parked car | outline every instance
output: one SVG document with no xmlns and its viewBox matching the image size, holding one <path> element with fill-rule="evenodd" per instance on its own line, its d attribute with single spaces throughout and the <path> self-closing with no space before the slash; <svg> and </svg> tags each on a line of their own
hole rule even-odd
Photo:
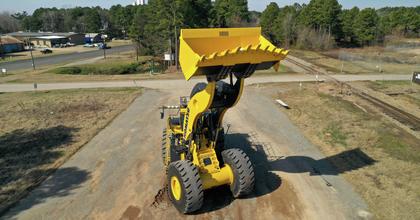
<svg viewBox="0 0 420 220">
<path fill-rule="evenodd" d="M 43 54 L 49 54 L 54 52 L 51 50 L 51 49 L 45 48 L 39 51 Z"/>
</svg>

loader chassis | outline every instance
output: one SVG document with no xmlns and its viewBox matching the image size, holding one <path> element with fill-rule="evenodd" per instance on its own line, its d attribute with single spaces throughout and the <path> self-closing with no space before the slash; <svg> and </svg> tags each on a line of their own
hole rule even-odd
<svg viewBox="0 0 420 220">
<path fill-rule="evenodd" d="M 279 61 L 287 55 L 287 51 L 276 48 L 261 36 L 259 28 L 240 28 L 236 29 L 199 29 L 181 30 L 180 45 L 180 61 L 182 69 L 187 80 L 195 75 L 205 75 L 208 83 L 199 83 L 195 85 L 189 97 L 181 97 L 177 115 L 169 116 L 163 133 L 162 158 L 167 173 L 168 191 L 168 196 L 177 209 L 183 213 L 188 213 L 198 210 L 203 204 L 203 190 L 223 185 L 229 185 L 234 197 L 239 197 L 252 193 L 254 186 L 254 173 L 252 163 L 246 154 L 239 148 L 224 148 L 224 130 L 222 124 L 223 118 L 227 110 L 235 105 L 240 99 L 244 85 L 244 80 L 252 75 L 255 70 L 269 68 L 278 66 Z M 238 47 L 208 54 L 201 54 L 209 50 L 208 46 L 200 47 L 199 42 L 208 39 L 218 40 L 227 47 L 231 47 L 236 43 Z M 241 46 L 244 42 L 250 43 L 246 46 Z M 229 82 L 222 81 L 227 78 Z"/>
</svg>

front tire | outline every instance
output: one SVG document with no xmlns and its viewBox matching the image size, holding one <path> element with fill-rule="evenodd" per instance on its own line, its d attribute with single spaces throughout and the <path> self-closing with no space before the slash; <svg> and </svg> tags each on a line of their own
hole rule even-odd
<svg viewBox="0 0 420 220">
<path fill-rule="evenodd" d="M 232 193 L 235 198 L 241 197 L 250 194 L 254 189 L 255 180 L 253 166 L 248 156 L 241 149 L 233 148 L 235 149 L 230 149 L 222 151 L 222 156 L 225 164 L 229 165 L 233 172 L 234 176 L 234 180 L 230 187 Z"/>
<path fill-rule="evenodd" d="M 202 183 L 200 177 L 199 172 L 196 166 L 189 161 L 185 160 L 181 160 L 170 163 L 168 171 L 167 179 L 168 183 L 168 191 L 169 197 L 171 201 L 177 209 L 180 212 L 185 214 L 193 212 L 201 208 L 203 201 L 203 192 Z"/>
<path fill-rule="evenodd" d="M 161 152 L 162 160 L 164 165 L 166 166 L 166 162 L 165 164 L 166 158 L 166 150 L 167 152 L 166 148 L 167 142 L 166 144 L 167 140 L 167 134 L 166 129 L 163 129 L 162 139 Z"/>
</svg>

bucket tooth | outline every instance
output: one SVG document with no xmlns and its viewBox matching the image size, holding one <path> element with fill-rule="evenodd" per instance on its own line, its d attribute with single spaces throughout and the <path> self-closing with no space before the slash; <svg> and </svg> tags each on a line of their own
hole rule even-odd
<svg viewBox="0 0 420 220">
<path fill-rule="evenodd" d="M 261 45 L 262 44 L 259 44 L 255 46 L 250 49 L 257 51 L 260 49 Z"/>
<path fill-rule="evenodd" d="M 207 60 L 211 60 L 215 58 L 216 56 L 216 52 L 213 53 L 207 56 L 206 57 Z"/>
<path fill-rule="evenodd" d="M 282 49 L 280 48 L 278 48 L 274 50 L 274 52 L 275 54 L 273 55 L 278 56 L 282 55 Z"/>
<path fill-rule="evenodd" d="M 266 45 L 263 50 L 265 52 L 269 49 L 269 45 Z"/>
<path fill-rule="evenodd" d="M 236 48 L 229 50 L 229 54 L 237 54 L 239 52 L 240 48 L 241 47 L 236 47 Z"/>
<path fill-rule="evenodd" d="M 224 50 L 224 51 L 218 53 L 217 56 L 222 57 L 226 56 L 228 52 L 228 50 Z"/>
<path fill-rule="evenodd" d="M 206 56 L 205 55 L 201 55 L 203 56 L 200 56 L 199 62 L 203 62 L 204 61 Z"/>
<path fill-rule="evenodd" d="M 241 47 L 240 50 L 242 52 L 248 52 L 251 47 L 251 44 L 248 45 L 244 47 Z"/>
</svg>

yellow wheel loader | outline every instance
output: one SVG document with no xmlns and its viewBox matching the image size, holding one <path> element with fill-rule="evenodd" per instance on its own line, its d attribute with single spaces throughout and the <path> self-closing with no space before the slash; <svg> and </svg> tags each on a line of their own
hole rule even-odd
<svg viewBox="0 0 420 220">
<path fill-rule="evenodd" d="M 277 48 L 262 36 L 260 28 L 223 28 L 219 29 L 182 29 L 180 37 L 180 52 L 179 61 L 186 81 L 195 76 L 205 76 L 207 83 L 199 83 L 195 85 L 189 97 L 181 97 L 179 106 L 163 106 L 161 110 L 161 118 L 164 118 L 165 109 L 177 109 L 178 113 L 167 118 L 167 124 L 163 134 L 162 157 L 167 175 L 168 193 L 170 199 L 176 208 L 183 213 L 189 213 L 200 209 L 203 203 L 203 190 L 227 184 L 235 198 L 252 193 L 255 180 L 253 166 L 248 156 L 239 148 L 224 147 L 224 130 L 222 126 L 223 117 L 227 110 L 235 105 L 241 96 L 244 85 L 244 80 L 252 75 L 254 71 L 272 68 L 278 70 L 280 61 L 288 54 L 287 50 Z"/>
</svg>

